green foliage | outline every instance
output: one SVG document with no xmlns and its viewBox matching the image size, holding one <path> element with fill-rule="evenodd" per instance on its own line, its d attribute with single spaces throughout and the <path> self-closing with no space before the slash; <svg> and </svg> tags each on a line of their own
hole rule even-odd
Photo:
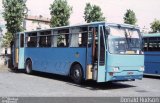
<svg viewBox="0 0 160 103">
<path fill-rule="evenodd" d="M 155 32 L 160 32 L 160 20 L 155 19 L 151 24 L 151 26 L 152 32 L 157 33 Z"/>
<path fill-rule="evenodd" d="M 103 13 L 101 12 L 101 8 L 100 7 L 95 5 L 91 5 L 90 3 L 87 3 L 85 9 L 84 14 L 84 18 L 87 23 L 91 22 L 100 21 L 105 21 L 105 17 L 103 17 Z"/>
<path fill-rule="evenodd" d="M 22 23 L 26 13 L 28 11 L 26 6 L 25 4 L 25 0 L 3 0 L 3 7 L 4 9 L 3 16 L 6 22 L 6 26 L 8 31 L 9 32 L 13 34 L 17 32 L 18 32 L 22 31 Z"/>
<path fill-rule="evenodd" d="M 123 20 L 124 18 L 124 23 L 129 24 L 135 25 L 137 21 L 136 16 L 134 12 L 135 11 L 128 9 L 130 10 L 126 10 L 128 11 L 124 14 Z"/>
<path fill-rule="evenodd" d="M 69 21 L 70 15 L 72 11 L 72 7 L 69 6 L 66 0 L 56 0 L 52 3 L 54 4 L 51 4 L 49 10 L 50 8 L 51 22 L 51 27 L 54 27 L 65 26 L 69 24 Z"/>
<path fill-rule="evenodd" d="M 6 34 L 5 32 L 5 36 L 4 34 L 2 41 L 2 45 L 0 46 L 5 47 L 9 47 L 10 45 L 11 40 L 12 42 L 13 37 L 12 33 L 7 32 Z"/>
</svg>

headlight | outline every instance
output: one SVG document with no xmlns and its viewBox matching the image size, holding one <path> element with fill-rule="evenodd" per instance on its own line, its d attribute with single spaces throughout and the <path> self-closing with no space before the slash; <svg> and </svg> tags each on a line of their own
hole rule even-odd
<svg viewBox="0 0 160 103">
<path fill-rule="evenodd" d="M 143 50 L 142 52 L 141 50 L 141 54 L 144 54 Z"/>
<path fill-rule="evenodd" d="M 119 67 L 113 67 L 113 72 L 118 72 L 119 71 Z"/>
<path fill-rule="evenodd" d="M 144 71 L 144 66 L 141 66 L 140 69 L 140 71 Z"/>
</svg>

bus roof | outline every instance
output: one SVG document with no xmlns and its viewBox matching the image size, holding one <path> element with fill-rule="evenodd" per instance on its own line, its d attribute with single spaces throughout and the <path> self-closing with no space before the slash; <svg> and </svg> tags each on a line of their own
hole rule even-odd
<svg viewBox="0 0 160 103">
<path fill-rule="evenodd" d="M 143 34 L 143 37 L 160 37 L 160 33 L 150 33 L 148 34 Z"/>
<path fill-rule="evenodd" d="M 65 29 L 73 27 L 81 27 L 91 25 L 100 25 L 98 24 L 109 26 L 118 26 L 132 28 L 139 29 L 139 27 L 135 25 L 125 24 L 109 23 L 107 23 L 104 21 L 100 22 L 94 22 L 82 24 L 74 25 L 66 26 L 56 27 L 45 29 L 39 29 L 30 31 L 18 32 L 19 33 L 27 33 L 32 32 L 45 31 L 50 30 L 61 29 Z"/>
</svg>

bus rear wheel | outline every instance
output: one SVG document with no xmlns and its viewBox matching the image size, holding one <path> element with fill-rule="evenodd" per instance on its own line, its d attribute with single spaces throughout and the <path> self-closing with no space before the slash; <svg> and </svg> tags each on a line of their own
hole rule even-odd
<svg viewBox="0 0 160 103">
<path fill-rule="evenodd" d="M 26 68 L 25 69 L 27 74 L 32 74 L 32 64 L 31 60 L 27 60 L 26 64 Z"/>
<path fill-rule="evenodd" d="M 82 82 L 83 74 L 82 73 L 82 69 L 80 65 L 78 64 L 76 64 L 72 66 L 70 75 L 72 80 L 77 84 L 81 84 Z"/>
</svg>

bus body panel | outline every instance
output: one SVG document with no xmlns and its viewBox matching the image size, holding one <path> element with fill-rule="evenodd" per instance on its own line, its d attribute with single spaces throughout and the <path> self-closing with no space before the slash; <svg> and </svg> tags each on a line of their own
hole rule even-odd
<svg viewBox="0 0 160 103">
<path fill-rule="evenodd" d="M 160 76 L 160 45 L 159 47 L 160 39 L 160 33 L 153 33 L 149 34 L 143 34 L 143 38 L 144 46 L 143 44 L 144 50 L 144 55 L 145 57 L 144 56 L 145 65 L 145 69 L 144 73 L 145 75 Z"/>
<path fill-rule="evenodd" d="M 106 73 L 105 66 L 100 66 L 99 65 L 98 72 L 97 82 L 105 82 L 106 80 Z"/>
<path fill-rule="evenodd" d="M 125 55 L 121 54 L 123 55 L 112 54 L 108 53 L 107 57 L 108 57 L 107 61 L 108 59 L 107 65 L 112 66 L 128 66 L 132 67 L 137 66 L 144 66 L 144 55 Z"/>
<path fill-rule="evenodd" d="M 156 75 L 160 75 L 160 52 L 144 52 L 145 58 L 145 74 L 151 74 Z"/>
<path fill-rule="evenodd" d="M 30 58 L 32 62 L 33 70 L 45 72 L 58 74 L 63 75 L 67 75 L 69 74 L 72 63 L 77 62 L 82 66 L 84 72 L 85 73 L 86 64 L 86 48 L 26 48 L 25 53 L 25 59 Z M 88 63 L 91 63 L 91 58 L 88 58 Z M 87 50 L 90 51 L 91 51 L 91 48 Z M 92 54 L 87 54 L 90 55 L 91 55 Z M 84 76 L 86 75 L 84 73 Z M 88 56 L 90 57 L 92 56 Z"/>
<path fill-rule="evenodd" d="M 25 68 L 24 55 L 25 49 L 23 48 L 19 48 L 19 52 L 18 56 L 19 54 L 18 59 L 18 68 L 20 69 L 24 69 Z"/>
<path fill-rule="evenodd" d="M 125 80 L 138 79 L 142 79 L 143 77 L 143 71 L 140 70 L 140 68 L 144 66 L 144 56 L 142 55 L 122 55 L 110 54 L 108 53 L 107 63 L 106 72 L 107 70 L 106 76 L 107 74 L 106 79 L 106 81 L 119 80 Z M 118 68 L 118 71 L 114 72 L 113 68 Z M 111 77 L 110 73 L 114 73 L 113 74 Z"/>
</svg>

